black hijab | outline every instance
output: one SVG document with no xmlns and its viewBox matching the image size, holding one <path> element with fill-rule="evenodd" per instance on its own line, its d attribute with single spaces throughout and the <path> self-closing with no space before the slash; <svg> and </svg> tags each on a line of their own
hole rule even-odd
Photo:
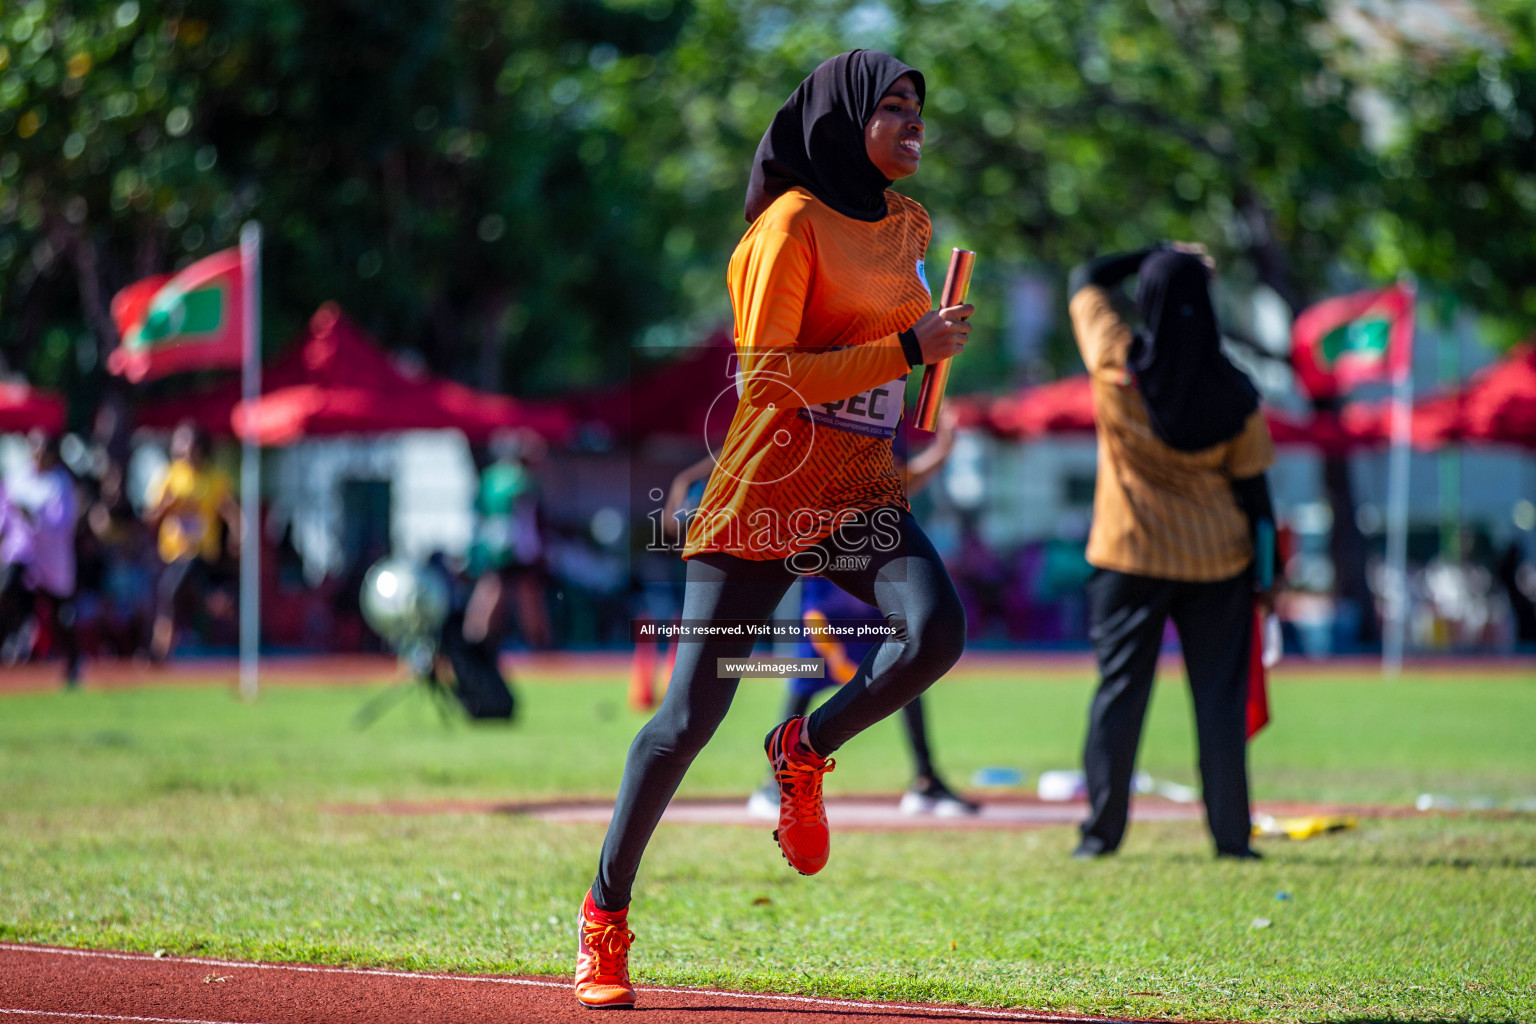
<svg viewBox="0 0 1536 1024">
<path fill-rule="evenodd" d="M 1139 267 L 1136 301 L 1144 326 L 1130 346 L 1130 364 L 1138 387 L 1145 400 L 1154 433 L 1170 447 L 1183 451 L 1199 451 L 1235 437 L 1258 405 L 1259 395 L 1245 374 L 1230 362 L 1220 349 L 1220 336 L 1210 299 L 1206 266 L 1194 254 L 1163 249 L 1150 255 Z"/>
<path fill-rule="evenodd" d="M 802 186 L 839 213 L 862 221 L 879 221 L 887 214 L 884 193 L 891 183 L 868 158 L 864 140 L 864 127 L 876 111 L 880 100 L 899 78 L 910 74 L 921 105 L 926 95 L 923 75 L 882 51 L 854 50 L 826 61 L 801 83 L 773 118 L 757 149 L 746 196 L 745 217 L 750 224 L 777 198 L 794 186 Z"/>
</svg>

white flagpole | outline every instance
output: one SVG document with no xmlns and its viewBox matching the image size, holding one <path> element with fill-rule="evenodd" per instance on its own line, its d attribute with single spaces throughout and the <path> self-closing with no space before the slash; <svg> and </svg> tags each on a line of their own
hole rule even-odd
<svg viewBox="0 0 1536 1024">
<path fill-rule="evenodd" d="M 241 476 L 241 499 L 244 534 L 240 544 L 239 655 L 241 696 L 254 700 L 258 691 L 260 619 L 260 452 L 253 435 L 248 430 L 242 439 Z M 243 292 L 242 326 L 243 346 L 242 396 L 248 410 L 260 397 L 261 356 L 260 333 L 260 263 L 261 227 L 253 220 L 242 225 L 240 240 Z"/>
<path fill-rule="evenodd" d="M 1411 423 L 1413 390 L 1411 346 L 1394 378 L 1388 487 L 1387 540 L 1384 604 L 1383 675 L 1389 678 L 1398 677 L 1402 672 L 1408 614 L 1410 609 L 1407 552 Z M 1410 305 L 1407 315 L 1413 317 L 1413 286 L 1409 284 Z"/>
</svg>

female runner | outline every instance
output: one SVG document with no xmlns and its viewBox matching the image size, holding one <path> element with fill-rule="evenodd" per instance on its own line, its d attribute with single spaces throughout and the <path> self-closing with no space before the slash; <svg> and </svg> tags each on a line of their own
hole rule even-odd
<svg viewBox="0 0 1536 1024">
<path fill-rule="evenodd" d="M 582 907 L 575 987 L 578 1000 L 589 1007 L 633 1006 L 627 912 L 641 854 L 685 773 L 727 712 L 739 680 L 716 663 L 749 657 L 755 640 L 725 630 L 765 621 L 797 575 L 820 575 L 883 612 L 892 634 L 866 656 L 855 675 L 809 717 L 793 717 L 770 732 L 764 745 L 781 793 L 777 842 L 786 860 L 803 874 L 814 874 L 827 862 L 830 841 L 820 791 L 834 751 L 850 738 L 904 706 L 952 667 L 964 647 L 964 613 L 949 576 L 929 541 L 912 519 L 891 451 L 909 368 L 952 356 L 963 348 L 973 307 L 965 304 L 933 312 L 923 264 L 932 228 L 923 208 L 887 187 L 917 171 L 922 153 L 923 75 L 885 53 L 856 50 L 828 60 L 805 79 L 775 116 L 757 149 L 746 198 L 747 230 L 727 271 L 738 347 L 737 409 L 687 538 L 683 626 L 722 629 L 721 634 L 682 640 L 664 703 L 633 741 L 596 876 Z"/>
</svg>

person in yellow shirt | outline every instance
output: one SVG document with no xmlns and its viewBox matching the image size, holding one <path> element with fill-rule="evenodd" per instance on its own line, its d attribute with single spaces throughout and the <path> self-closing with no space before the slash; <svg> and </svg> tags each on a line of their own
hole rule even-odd
<svg viewBox="0 0 1536 1024">
<path fill-rule="evenodd" d="M 921 205 L 888 189 L 894 180 L 916 173 L 922 155 L 924 78 L 889 54 L 858 49 L 826 61 L 805 79 L 775 116 L 757 149 L 744 211 L 749 225 L 726 272 L 735 316 L 738 404 L 687 536 L 683 624 L 702 631 L 680 641 L 664 703 L 632 743 L 596 876 L 581 909 L 575 992 L 578 1001 L 592 1007 L 633 1006 L 636 995 L 628 973 L 628 904 L 641 857 L 668 801 L 728 710 L 742 673 L 730 663 L 750 656 L 754 643 L 746 627 L 766 621 L 797 577 L 817 574 L 880 611 L 894 632 L 869 653 L 849 680 L 809 716 L 793 716 L 770 732 L 764 746 L 780 790 L 779 827 L 773 835 L 789 865 L 806 875 L 822 870 L 830 850 L 821 778 L 835 764 L 829 756 L 850 738 L 904 707 L 953 666 L 965 644 L 964 612 L 942 561 L 912 516 L 891 449 L 910 368 L 949 357 L 964 347 L 972 306 L 933 310 L 923 266 L 931 225 Z"/>
<path fill-rule="evenodd" d="M 208 435 L 190 423 L 183 423 L 174 430 L 171 443 L 172 460 L 151 484 L 146 522 L 158 535 L 158 552 L 164 565 L 158 585 L 156 614 L 152 634 L 151 655 L 158 662 L 168 658 L 174 643 L 179 611 L 202 597 L 209 583 L 211 571 L 218 565 L 227 549 L 232 557 L 237 550 L 242 528 L 240 511 L 227 476 L 211 463 Z"/>
</svg>

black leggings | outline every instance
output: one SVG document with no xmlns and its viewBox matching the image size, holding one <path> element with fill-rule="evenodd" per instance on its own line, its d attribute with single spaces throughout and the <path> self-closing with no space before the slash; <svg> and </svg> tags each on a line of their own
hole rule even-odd
<svg viewBox="0 0 1536 1024">
<path fill-rule="evenodd" d="M 830 565 L 821 573 L 855 598 L 876 606 L 899 631 L 867 654 L 854 676 L 809 717 L 807 739 L 818 754 L 829 755 L 855 735 L 913 701 L 957 661 L 965 645 L 964 611 L 941 559 L 909 513 L 892 508 L 890 524 L 877 532 L 865 526 L 843 528 L 820 546 L 833 557 L 851 551 L 870 557 L 861 565 L 858 557 Z M 728 710 L 740 680 L 716 677 L 716 658 L 747 658 L 755 643 L 750 637 L 680 642 L 671 680 L 661 707 L 633 740 L 592 892 L 597 907 L 613 912 L 627 907 L 643 850 L 695 756 L 708 742 Z M 689 623 L 713 620 L 766 621 L 796 577 L 783 560 L 753 561 L 722 554 L 700 554 L 688 561 L 682 620 Z M 894 531 L 897 543 L 870 543 L 877 533 L 890 538 Z"/>
<path fill-rule="evenodd" d="M 919 695 L 913 698 L 902 710 L 903 723 L 913 761 L 914 777 L 932 780 L 935 775 L 928 741 L 922 699 Z M 815 695 L 791 691 L 781 712 L 781 722 L 793 717 L 803 716 L 808 709 Z"/>
</svg>

